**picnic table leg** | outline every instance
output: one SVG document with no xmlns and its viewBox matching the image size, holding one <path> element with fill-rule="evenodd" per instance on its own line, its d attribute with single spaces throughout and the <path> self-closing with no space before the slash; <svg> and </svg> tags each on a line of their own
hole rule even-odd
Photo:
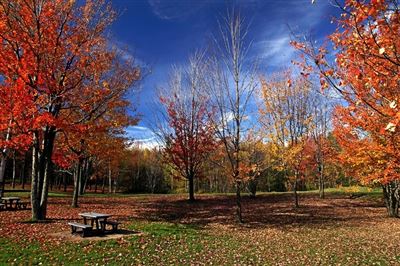
<svg viewBox="0 0 400 266">
<path fill-rule="evenodd" d="M 106 231 L 106 224 L 107 218 L 104 218 L 101 225 L 103 226 L 101 226 L 102 228 L 101 229 L 103 233 Z"/>
<path fill-rule="evenodd" d="M 83 217 L 84 223 L 84 224 L 88 224 L 87 223 L 86 217 Z"/>
<path fill-rule="evenodd" d="M 99 219 L 96 219 L 96 228 L 99 230 L 100 229 L 99 224 Z"/>
</svg>

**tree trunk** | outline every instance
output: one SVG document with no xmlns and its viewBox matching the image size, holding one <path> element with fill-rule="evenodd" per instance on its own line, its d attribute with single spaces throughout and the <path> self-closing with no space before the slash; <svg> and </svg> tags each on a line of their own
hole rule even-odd
<svg viewBox="0 0 400 266">
<path fill-rule="evenodd" d="M 1 156 L 0 163 L 0 198 L 3 197 L 4 193 L 5 183 L 5 170 L 6 166 L 7 156 L 8 149 L 5 147 L 3 148 L 2 148 L 0 156 Z M 8 127 L 6 136 L 5 140 L 7 141 L 10 139 L 11 135 L 11 123 L 12 121 L 10 119 L 10 126 Z"/>
<path fill-rule="evenodd" d="M 324 168 L 323 164 L 320 164 L 318 168 L 319 172 L 319 195 L 321 199 L 324 199 L 325 197 L 324 186 L 325 188 L 324 172 L 323 174 Z"/>
<path fill-rule="evenodd" d="M 66 192 L 67 190 L 67 174 L 65 173 L 63 173 L 63 187 L 64 185 L 63 191 Z"/>
<path fill-rule="evenodd" d="M 111 167 L 111 163 L 109 163 L 108 172 L 109 189 L 109 191 L 110 195 L 112 192 L 112 174 Z"/>
<path fill-rule="evenodd" d="M 13 153 L 13 161 L 12 176 L 12 188 L 15 189 L 16 172 L 16 159 L 15 150 Z"/>
<path fill-rule="evenodd" d="M 51 160 L 46 160 L 45 165 L 46 163 L 45 168 L 43 186 L 42 193 L 40 203 L 41 220 L 45 220 L 46 219 L 47 209 L 47 203 L 49 186 L 51 175 L 52 174 L 51 170 L 52 164 Z"/>
<path fill-rule="evenodd" d="M 96 177 L 98 177 L 96 174 L 95 178 L 94 183 L 95 181 L 94 188 L 94 193 L 97 193 L 97 188 L 98 178 Z"/>
<path fill-rule="evenodd" d="M 32 215 L 31 220 L 36 221 L 40 219 L 40 211 L 39 209 L 40 205 L 39 192 L 38 194 L 39 186 L 38 173 L 37 169 L 38 159 L 38 151 L 39 147 L 38 138 L 38 134 L 36 131 L 33 135 L 32 157 L 32 161 L 31 188 L 31 197 Z"/>
<path fill-rule="evenodd" d="M 383 188 L 383 193 L 387 210 L 390 217 L 399 217 L 399 212 L 400 192 L 399 194 L 400 186 L 400 182 L 398 181 L 393 181 L 389 183 L 382 186 Z"/>
<path fill-rule="evenodd" d="M 78 207 L 79 189 L 80 189 L 81 177 L 82 159 L 78 159 L 78 164 L 74 172 L 74 185 L 73 198 L 71 207 L 76 208 Z"/>
<path fill-rule="evenodd" d="M 247 187 L 249 192 L 250 192 L 250 196 L 251 198 L 255 198 L 256 196 L 257 186 L 258 182 L 256 178 L 252 178 L 254 179 L 249 180 Z"/>
<path fill-rule="evenodd" d="M 102 190 L 102 194 L 106 193 L 105 192 L 106 177 L 103 175 Z"/>
<path fill-rule="evenodd" d="M 237 218 L 239 223 L 243 223 L 242 213 L 241 196 L 241 181 L 238 181 L 237 179 L 236 184 L 236 212 Z"/>
<path fill-rule="evenodd" d="M 6 161 L 6 157 L 3 153 L 3 155 L 1 155 L 0 168 L 0 198 L 2 198 L 4 194 L 5 182 L 5 173 Z"/>
<path fill-rule="evenodd" d="M 23 191 L 25 187 L 25 179 L 26 173 L 25 173 L 27 157 L 27 151 L 24 155 L 24 157 L 22 167 L 20 174 L 20 183 L 22 187 Z"/>
<path fill-rule="evenodd" d="M 296 169 L 295 173 L 294 188 L 295 205 L 295 208 L 299 208 L 299 203 L 297 190 L 298 188 L 298 173 Z"/>
<path fill-rule="evenodd" d="M 189 201 L 193 202 L 194 200 L 195 202 L 194 191 L 194 179 L 193 175 L 189 175 L 188 178 L 189 184 L 188 182 L 189 190 Z"/>
<path fill-rule="evenodd" d="M 79 190 L 79 194 L 81 197 L 84 193 L 86 188 L 88 176 L 88 160 L 86 157 L 83 161 L 82 165 L 81 176 L 81 180 Z"/>
</svg>

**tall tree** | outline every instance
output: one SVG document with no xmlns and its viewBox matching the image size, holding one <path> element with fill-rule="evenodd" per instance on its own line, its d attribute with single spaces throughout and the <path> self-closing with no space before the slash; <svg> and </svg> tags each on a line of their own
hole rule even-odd
<svg viewBox="0 0 400 266">
<path fill-rule="evenodd" d="M 0 38 L 3 45 L 0 51 L 0 55 L 6 63 L 1 65 L 1 71 L 7 79 L 19 84 L 23 87 L 25 92 L 24 96 L 30 100 L 30 111 L 23 121 L 29 121 L 29 127 L 27 131 L 32 140 L 32 183 L 31 188 L 32 220 L 42 220 L 46 218 L 47 201 L 49 181 L 51 177 L 52 156 L 57 134 L 61 131 L 66 132 L 80 126 L 90 118 L 102 115 L 106 103 L 112 99 L 115 92 L 108 84 L 118 82 L 118 88 L 129 88 L 139 77 L 140 72 L 129 62 L 122 64 L 117 52 L 111 49 L 105 34 L 108 27 L 115 17 L 110 5 L 102 1 L 87 1 L 80 5 L 74 1 L 61 0 L 51 1 L 44 0 L 38 1 L 13 1 L 7 0 L 0 2 Z M 87 115 L 83 118 L 71 122 L 70 116 L 72 110 L 76 113 L 80 110 Z M 114 75 L 119 75 L 117 80 Z"/>
<path fill-rule="evenodd" d="M 247 132 L 249 125 L 246 121 L 249 114 L 249 108 L 253 93 L 258 85 L 258 80 L 256 76 L 257 66 L 257 62 L 251 59 L 248 53 L 251 47 L 251 42 L 247 40 L 248 26 L 238 10 L 233 9 L 219 24 L 219 35 L 215 36 L 214 40 L 215 48 L 208 65 L 209 94 L 213 96 L 213 100 L 217 110 L 217 114 L 214 123 L 218 138 L 222 141 L 229 163 L 229 174 L 236 188 L 236 214 L 239 222 L 243 223 L 242 213 L 241 192 L 243 181 L 247 176 L 241 169 L 242 165 L 241 150 L 242 139 Z"/>
<path fill-rule="evenodd" d="M 180 69 L 175 69 L 170 82 L 169 88 L 164 94 L 160 96 L 160 101 L 164 106 L 166 110 L 166 117 L 171 131 L 164 131 L 162 135 L 165 142 L 165 147 L 166 157 L 173 167 L 174 171 L 178 176 L 188 180 L 189 194 L 189 200 L 194 202 L 194 180 L 202 176 L 203 168 L 203 163 L 206 158 L 207 154 L 215 148 L 215 138 L 211 121 L 213 108 L 210 107 L 210 101 L 205 89 L 203 53 L 197 53 L 190 58 L 188 66 Z"/>
<path fill-rule="evenodd" d="M 267 80 L 262 80 L 262 98 L 263 108 L 261 108 L 261 121 L 266 129 L 270 134 L 271 140 L 275 141 L 280 151 L 281 168 L 286 172 L 293 182 L 293 187 L 295 203 L 295 207 L 299 207 L 299 204 L 297 191 L 300 180 L 303 176 L 305 155 L 304 150 L 310 131 L 310 124 L 312 117 L 311 108 L 311 90 L 310 83 L 306 81 L 303 77 L 296 77 L 293 79 L 291 73 L 287 72 L 278 75 Z"/>
<path fill-rule="evenodd" d="M 348 160 L 360 170 L 354 173 L 363 183 L 378 183 L 382 185 L 386 202 L 387 209 L 390 216 L 399 216 L 400 183 L 399 166 L 400 158 L 398 150 L 398 146 L 400 135 L 398 128 L 400 113 L 398 102 L 400 95 L 399 85 L 400 81 L 400 10 L 398 0 L 375 0 L 367 1 L 347 0 L 344 7 L 340 6 L 342 13 L 340 18 L 334 20 L 337 25 L 337 30 L 329 36 L 330 45 L 316 47 L 314 42 L 309 40 L 305 42 L 294 41 L 293 45 L 301 51 L 305 59 L 302 63 L 305 71 L 315 70 L 321 79 L 322 88 L 332 87 L 341 94 L 347 104 L 337 108 L 336 113 L 337 119 L 335 124 L 337 128 L 336 133 Z M 330 51 L 330 47 L 335 49 L 334 53 Z"/>
</svg>

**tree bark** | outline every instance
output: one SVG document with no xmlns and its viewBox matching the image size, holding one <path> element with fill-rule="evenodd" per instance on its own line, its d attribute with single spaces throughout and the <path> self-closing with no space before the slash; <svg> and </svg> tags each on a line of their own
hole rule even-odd
<svg viewBox="0 0 400 266">
<path fill-rule="evenodd" d="M 111 195 L 112 191 L 112 174 L 111 167 L 111 163 L 109 163 L 108 170 L 108 174 L 109 188 L 109 192 Z"/>
<path fill-rule="evenodd" d="M 27 151 L 24 155 L 23 163 L 20 175 L 20 181 L 22 189 L 24 190 L 25 186 L 26 173 L 25 173 L 27 157 Z"/>
<path fill-rule="evenodd" d="M 39 206 L 40 208 L 40 202 L 38 190 L 39 190 L 39 184 L 37 166 L 38 162 L 38 151 L 39 147 L 38 138 L 38 133 L 34 131 L 33 135 L 32 156 L 32 161 L 31 188 L 31 197 L 32 215 L 31 220 L 36 221 L 40 219 Z"/>
<path fill-rule="evenodd" d="M 74 172 L 74 185 L 73 198 L 71 207 L 76 208 L 78 207 L 79 189 L 80 189 L 81 177 L 82 159 L 78 159 L 78 164 Z"/>
<path fill-rule="evenodd" d="M 0 163 L 0 198 L 3 197 L 4 193 L 5 183 L 5 170 L 6 166 L 7 156 L 8 149 L 5 147 L 3 148 L 2 148 L 0 156 L 1 156 Z M 5 140 L 8 141 L 11 137 L 11 127 L 9 126 L 7 130 L 7 132 Z M 11 121 L 10 119 L 10 123 L 11 125 Z"/>
<path fill-rule="evenodd" d="M 243 223 L 242 212 L 241 195 L 241 181 L 237 180 L 236 183 L 236 212 L 237 218 L 239 223 Z"/>
<path fill-rule="evenodd" d="M 247 187 L 248 187 L 248 191 L 250 192 L 250 196 L 251 198 L 255 198 L 256 196 L 257 186 L 258 182 L 256 178 L 252 178 L 254 179 L 249 180 Z"/>
<path fill-rule="evenodd" d="M 39 163 L 37 170 L 38 186 L 36 196 L 38 197 L 37 201 L 39 202 L 39 208 L 35 210 L 38 213 L 34 216 L 39 220 L 46 220 L 48 192 L 52 174 L 51 170 L 52 168 L 52 162 L 51 158 L 53 151 L 54 142 L 56 134 L 54 127 L 47 127 L 43 133 L 43 149 L 40 155 Z"/>
<path fill-rule="evenodd" d="M 188 183 L 189 189 L 189 201 L 191 201 L 191 202 L 195 201 L 194 192 L 194 179 L 193 175 L 189 175 L 188 177 L 189 185 Z"/>
<path fill-rule="evenodd" d="M 400 182 L 398 181 L 393 181 L 389 183 L 382 186 L 383 188 L 383 193 L 387 210 L 390 217 L 399 217 L 399 213 L 400 193 Z"/>
<path fill-rule="evenodd" d="M 102 185 L 102 194 L 106 193 L 105 192 L 106 177 L 103 175 L 103 179 L 102 182 L 103 180 Z"/>
<path fill-rule="evenodd" d="M 12 176 L 12 186 L 13 190 L 15 188 L 16 172 L 16 159 L 15 150 L 13 153 L 13 161 Z"/>
<path fill-rule="evenodd" d="M 66 192 L 67 190 L 67 174 L 65 173 L 63 173 L 63 184 L 64 186 L 63 191 Z"/>
<path fill-rule="evenodd" d="M 297 190 L 298 188 L 298 173 L 296 169 L 295 173 L 294 188 L 295 205 L 295 208 L 299 208 L 299 203 Z"/>
<path fill-rule="evenodd" d="M 319 171 L 319 195 L 321 199 L 324 199 L 325 197 L 325 193 L 324 188 L 325 188 L 324 171 L 324 167 L 322 163 L 319 163 L 318 169 Z"/>
</svg>

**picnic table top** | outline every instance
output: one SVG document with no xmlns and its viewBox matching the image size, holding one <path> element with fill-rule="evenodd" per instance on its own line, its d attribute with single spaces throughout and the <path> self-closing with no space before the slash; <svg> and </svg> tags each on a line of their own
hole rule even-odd
<svg viewBox="0 0 400 266">
<path fill-rule="evenodd" d="M 103 218 L 107 218 L 113 215 L 109 214 L 107 214 L 92 212 L 86 212 L 84 213 L 79 213 L 80 216 L 90 218 L 96 218 L 94 219 Z"/>
<path fill-rule="evenodd" d="M 20 198 L 18 197 L 3 197 L 0 199 L 5 200 L 20 200 Z"/>
</svg>

